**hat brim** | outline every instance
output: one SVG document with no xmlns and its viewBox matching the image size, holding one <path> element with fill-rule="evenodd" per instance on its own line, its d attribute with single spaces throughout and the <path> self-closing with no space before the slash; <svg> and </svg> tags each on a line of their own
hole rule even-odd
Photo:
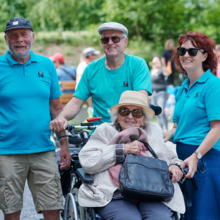
<svg viewBox="0 0 220 220">
<path fill-rule="evenodd" d="M 5 33 L 10 30 L 16 29 L 19 28 L 17 29 L 21 28 L 30 29 L 33 33 L 33 28 L 29 27 L 20 26 L 17 26 L 9 28 L 4 31 Z"/>
<path fill-rule="evenodd" d="M 99 55 L 100 53 L 100 51 L 93 51 L 92 54 L 95 55 Z"/>
<path fill-rule="evenodd" d="M 123 104 L 118 104 L 111 107 L 110 111 L 113 111 L 118 109 L 119 107 L 127 105 L 131 105 L 140 107 L 145 110 L 149 117 L 152 118 L 155 116 L 155 112 L 149 107 L 143 105 L 130 103 L 121 103 Z"/>
</svg>

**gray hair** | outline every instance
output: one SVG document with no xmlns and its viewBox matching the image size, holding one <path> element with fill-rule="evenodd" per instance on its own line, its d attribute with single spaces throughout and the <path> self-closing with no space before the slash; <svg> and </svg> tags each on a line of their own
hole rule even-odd
<svg viewBox="0 0 220 220">
<path fill-rule="evenodd" d="M 113 124 L 116 124 L 117 122 L 118 116 L 117 118 L 118 109 L 114 109 L 116 110 L 111 111 L 110 115 L 111 113 L 111 120 Z M 144 113 L 144 115 L 146 118 L 144 122 L 144 124 L 143 128 L 145 129 L 147 127 L 148 123 L 149 122 L 151 118 L 150 117 L 144 109 L 142 109 Z"/>
</svg>

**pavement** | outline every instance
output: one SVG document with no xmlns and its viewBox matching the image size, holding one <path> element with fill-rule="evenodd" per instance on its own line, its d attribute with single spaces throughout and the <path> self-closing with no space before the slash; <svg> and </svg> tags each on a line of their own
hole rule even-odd
<svg viewBox="0 0 220 220">
<path fill-rule="evenodd" d="M 28 187 L 27 183 L 26 181 L 25 190 L 24 188 L 23 204 L 23 208 L 21 214 L 20 220 L 38 220 L 43 219 L 43 215 L 42 214 L 38 214 L 35 209 L 33 201 L 31 194 L 31 193 Z M 169 148 L 171 148 L 175 153 L 176 151 L 176 145 L 170 142 L 168 142 L 166 143 Z M 0 209 L 0 220 L 3 220 L 4 218 L 3 212 Z M 172 123 L 169 123 L 169 129 L 173 128 L 172 127 Z"/>
</svg>

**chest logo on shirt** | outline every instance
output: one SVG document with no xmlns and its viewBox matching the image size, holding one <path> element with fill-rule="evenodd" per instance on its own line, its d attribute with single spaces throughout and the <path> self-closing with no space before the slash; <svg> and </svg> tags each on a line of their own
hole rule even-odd
<svg viewBox="0 0 220 220">
<path fill-rule="evenodd" d="M 197 92 L 194 98 L 200 97 L 199 96 L 199 92 Z"/>
<path fill-rule="evenodd" d="M 43 72 L 38 72 L 38 76 L 40 77 L 44 77 Z"/>
<path fill-rule="evenodd" d="M 128 82 L 123 82 L 123 87 L 128 87 Z"/>
</svg>

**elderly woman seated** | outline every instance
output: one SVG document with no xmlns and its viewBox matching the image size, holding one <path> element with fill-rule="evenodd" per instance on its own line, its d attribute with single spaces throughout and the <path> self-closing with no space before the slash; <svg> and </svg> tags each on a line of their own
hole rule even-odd
<svg viewBox="0 0 220 220">
<path fill-rule="evenodd" d="M 121 96 L 119 103 L 111 108 L 112 118 L 113 124 L 108 123 L 104 123 L 97 128 L 87 143 L 82 149 L 79 155 L 80 162 L 85 172 L 93 175 L 94 181 L 93 185 L 82 184 L 79 190 L 78 200 L 80 205 L 84 207 L 95 207 L 96 213 L 106 220 L 114 219 L 115 220 L 140 220 L 144 219 L 158 220 L 162 219 L 169 220 L 174 220 L 173 211 L 184 213 L 185 209 L 184 200 L 180 189 L 177 183 L 182 178 L 183 174 L 180 168 L 182 161 L 179 160 L 174 152 L 167 147 L 164 141 L 161 128 L 157 125 L 148 121 L 154 116 L 154 112 L 149 106 L 146 96 L 139 92 L 133 91 L 125 91 Z M 169 166 L 169 172 L 172 173 L 172 180 L 175 190 L 173 198 L 168 202 L 146 202 L 129 199 L 121 196 L 117 182 L 112 179 L 111 171 L 118 163 L 122 163 L 127 154 L 135 154 L 139 155 L 144 148 L 144 144 L 136 140 L 130 143 L 124 143 L 118 144 L 120 134 L 126 129 L 130 129 L 135 127 L 140 129 L 146 136 L 148 142 L 161 160 L 166 161 Z M 152 156 L 147 150 L 145 153 Z"/>
</svg>

